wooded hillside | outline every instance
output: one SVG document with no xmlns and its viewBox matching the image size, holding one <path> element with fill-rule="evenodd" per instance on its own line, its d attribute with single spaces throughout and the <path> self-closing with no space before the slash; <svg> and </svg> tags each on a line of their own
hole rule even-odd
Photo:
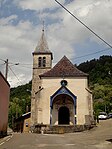
<svg viewBox="0 0 112 149">
<path fill-rule="evenodd" d="M 31 80 L 30 82 L 24 85 L 19 86 L 14 88 L 11 88 L 10 100 L 9 109 L 9 125 L 12 129 L 13 126 L 13 123 L 14 119 L 18 118 L 18 117 L 27 112 L 30 111 L 31 105 Z"/>
<path fill-rule="evenodd" d="M 108 113 L 111 112 L 112 112 L 112 56 L 102 56 L 98 59 L 93 59 L 93 60 L 82 63 L 78 66 L 78 69 L 82 70 L 84 72 L 89 74 L 89 86 L 93 93 L 94 109 L 94 110 L 97 115 L 100 111 L 104 111 Z"/>
<path fill-rule="evenodd" d="M 90 82 L 88 83 L 92 84 L 96 84 L 97 83 L 101 85 L 108 85 L 106 84 L 111 85 L 112 83 L 112 56 L 102 56 L 98 59 L 94 59 L 90 61 L 85 62 L 80 64 L 77 68 L 83 71 L 84 72 L 89 74 L 89 80 Z"/>
</svg>

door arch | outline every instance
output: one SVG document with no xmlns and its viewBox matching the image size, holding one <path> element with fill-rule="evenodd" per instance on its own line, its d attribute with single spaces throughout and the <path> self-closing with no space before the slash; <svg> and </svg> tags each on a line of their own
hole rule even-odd
<svg viewBox="0 0 112 149">
<path fill-rule="evenodd" d="M 66 124 L 64 125 L 69 125 L 70 119 L 70 115 L 69 108 L 65 106 L 63 106 L 59 108 L 58 115 L 58 124 L 62 125 Z"/>
</svg>

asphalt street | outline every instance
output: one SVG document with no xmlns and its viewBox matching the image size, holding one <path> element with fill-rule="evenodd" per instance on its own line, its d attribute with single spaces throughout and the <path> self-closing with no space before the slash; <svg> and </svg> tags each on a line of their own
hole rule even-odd
<svg viewBox="0 0 112 149">
<path fill-rule="evenodd" d="M 112 149 L 112 119 L 107 120 L 101 121 L 100 122 L 97 127 L 96 127 L 91 130 L 77 133 L 61 134 L 42 134 L 24 133 L 14 133 L 12 137 L 7 137 L 3 139 L 0 140 L 0 149 Z"/>
</svg>

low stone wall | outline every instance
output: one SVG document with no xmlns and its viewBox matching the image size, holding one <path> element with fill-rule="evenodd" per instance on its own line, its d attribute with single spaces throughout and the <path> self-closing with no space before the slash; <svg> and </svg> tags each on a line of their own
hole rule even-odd
<svg viewBox="0 0 112 149">
<path fill-rule="evenodd" d="M 59 134 L 68 133 L 79 132 L 83 131 L 88 130 L 94 127 L 93 125 L 77 125 L 73 126 L 67 125 L 57 125 L 53 126 L 43 125 L 35 125 L 37 126 L 33 127 L 33 131 L 32 132 L 36 133 L 40 133 L 44 134 L 42 133 L 49 134 Z"/>
</svg>

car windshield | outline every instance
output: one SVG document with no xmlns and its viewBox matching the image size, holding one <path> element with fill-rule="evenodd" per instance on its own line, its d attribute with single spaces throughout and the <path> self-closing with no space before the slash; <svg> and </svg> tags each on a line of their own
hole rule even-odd
<svg viewBox="0 0 112 149">
<path fill-rule="evenodd" d="M 99 115 L 108 115 L 104 112 L 100 112 Z"/>
</svg>

